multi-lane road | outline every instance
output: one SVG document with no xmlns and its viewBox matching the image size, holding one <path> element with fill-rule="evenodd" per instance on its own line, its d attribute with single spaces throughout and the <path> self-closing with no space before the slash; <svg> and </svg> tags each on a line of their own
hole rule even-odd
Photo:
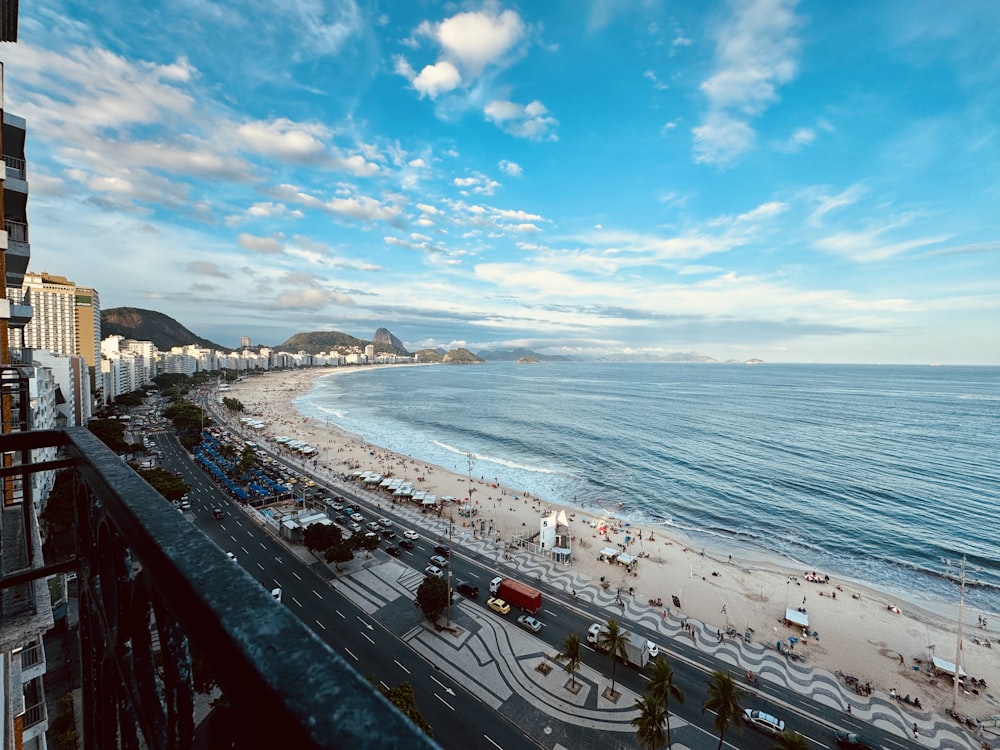
<svg viewBox="0 0 1000 750">
<path fill-rule="evenodd" d="M 617 705 L 619 731 L 596 731 L 586 720 L 547 717 L 543 700 L 529 691 L 518 698 L 525 704 L 524 712 L 495 710 L 483 699 L 474 674 L 460 674 L 453 678 L 400 635 L 424 626 L 422 613 L 408 601 L 384 613 L 368 611 L 338 589 L 338 579 L 325 564 L 299 555 L 260 526 L 230 500 L 192 460 L 169 431 L 153 435 L 163 454 L 164 468 L 181 476 L 190 486 L 191 509 L 183 517 L 236 558 L 236 564 L 269 589 L 281 587 L 283 604 L 365 676 L 390 687 L 406 680 L 413 688 L 418 708 L 434 729 L 435 739 L 445 748 L 492 747 L 504 748 L 553 747 L 552 738 L 544 734 L 556 723 L 564 744 L 580 747 L 635 747 L 633 735 L 621 713 L 632 705 Z M 684 703 L 671 703 L 675 740 L 690 748 L 716 748 L 719 742 L 710 716 L 701 712 L 709 672 L 731 667 L 682 638 L 664 640 L 662 635 L 630 622 L 627 627 L 644 633 L 667 653 L 675 672 L 675 683 L 688 698 Z M 914 746 L 908 740 L 873 729 L 860 720 L 793 690 L 758 683 L 742 703 L 781 716 L 788 729 L 802 734 L 813 748 L 834 747 L 834 730 L 844 728 L 874 736 L 888 749 Z M 590 651 L 583 636 L 592 622 L 608 620 L 607 609 L 548 587 L 544 580 L 527 579 L 545 594 L 545 607 L 539 617 L 545 625 L 537 635 L 539 652 L 557 654 L 569 632 L 581 633 L 587 666 L 610 676 L 611 668 L 608 656 Z M 412 526 L 422 537 L 396 561 L 423 573 L 439 537 L 413 525 L 412 519 L 347 488 L 331 490 L 352 500 L 369 520 L 386 515 L 394 521 L 397 534 Z M 471 550 L 452 548 L 452 580 L 470 580 L 480 587 L 478 616 L 507 620 L 506 627 L 515 628 L 516 610 L 504 618 L 485 609 L 489 581 L 496 575 L 496 561 Z M 773 747 L 774 739 L 748 729 L 740 733 L 732 728 L 727 733 L 727 744 L 753 750 Z M 616 682 L 632 694 L 642 694 L 647 675 L 619 664 L 615 672 Z M 375 551 L 373 563 L 387 563 L 392 559 L 381 549 Z M 222 509 L 223 519 L 213 519 L 212 510 Z"/>
</svg>

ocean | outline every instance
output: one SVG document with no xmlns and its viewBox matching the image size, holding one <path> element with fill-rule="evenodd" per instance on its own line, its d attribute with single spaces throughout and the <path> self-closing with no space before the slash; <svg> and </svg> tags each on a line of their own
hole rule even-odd
<svg viewBox="0 0 1000 750">
<path fill-rule="evenodd" d="M 756 559 L 779 559 L 801 570 L 816 570 L 876 587 L 940 612 L 953 611 L 959 595 L 955 578 L 963 555 L 968 560 L 966 602 L 969 611 L 1000 614 L 1000 368 L 939 366 L 754 365 L 666 363 L 565 363 L 518 364 L 492 362 L 484 366 L 438 366 L 363 368 L 316 380 L 310 392 L 295 401 L 299 412 L 358 434 L 370 442 L 465 475 L 493 480 L 552 502 L 661 527 L 694 545 Z"/>
</svg>

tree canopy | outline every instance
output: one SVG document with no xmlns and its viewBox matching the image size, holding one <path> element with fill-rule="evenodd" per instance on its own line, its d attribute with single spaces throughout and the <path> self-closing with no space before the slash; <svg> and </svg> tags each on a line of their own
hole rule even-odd
<svg viewBox="0 0 1000 750">
<path fill-rule="evenodd" d="M 447 606 L 449 595 L 447 582 L 442 578 L 428 575 L 417 589 L 416 604 L 430 621 L 436 622 Z"/>
</svg>

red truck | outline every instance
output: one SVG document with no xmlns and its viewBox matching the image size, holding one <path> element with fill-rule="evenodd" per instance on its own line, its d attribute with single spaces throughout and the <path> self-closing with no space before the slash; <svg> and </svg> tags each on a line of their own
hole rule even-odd
<svg viewBox="0 0 1000 750">
<path fill-rule="evenodd" d="M 537 613 L 542 607 L 542 593 L 536 589 L 513 579 L 497 577 L 491 581 L 490 588 L 491 595 L 502 599 L 512 606 L 517 607 L 526 612 L 533 615 Z"/>
</svg>

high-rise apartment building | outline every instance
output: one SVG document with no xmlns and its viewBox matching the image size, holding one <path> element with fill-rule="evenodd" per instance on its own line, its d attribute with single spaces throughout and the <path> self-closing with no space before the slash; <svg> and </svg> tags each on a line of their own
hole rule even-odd
<svg viewBox="0 0 1000 750">
<path fill-rule="evenodd" d="M 22 289 L 10 290 L 11 299 L 31 306 L 33 314 L 31 320 L 23 327 L 23 346 L 68 355 L 81 355 L 90 367 L 94 368 L 99 363 L 101 334 L 99 293 L 91 288 L 81 287 L 64 277 L 46 273 L 26 272 L 24 276 Z"/>
</svg>

